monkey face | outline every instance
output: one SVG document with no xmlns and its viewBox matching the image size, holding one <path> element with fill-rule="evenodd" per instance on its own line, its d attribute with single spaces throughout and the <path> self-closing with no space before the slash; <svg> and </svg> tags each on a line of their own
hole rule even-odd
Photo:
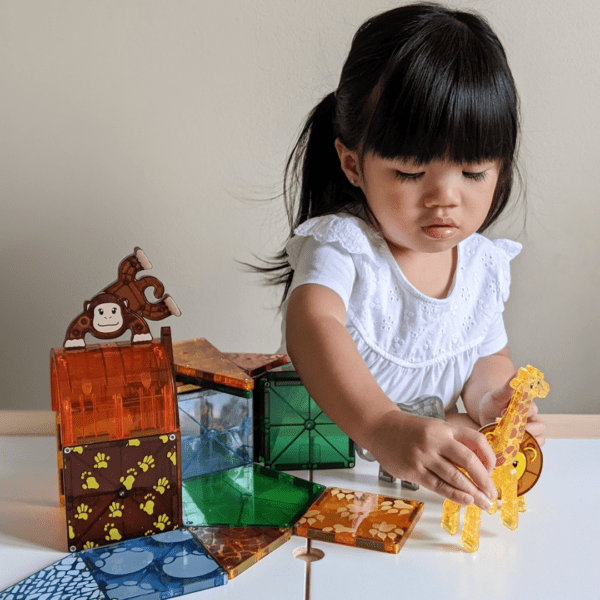
<svg viewBox="0 0 600 600">
<path fill-rule="evenodd" d="M 94 308 L 93 321 L 93 326 L 95 330 L 101 333 L 112 333 L 117 331 L 123 327 L 123 323 L 124 321 L 121 306 L 116 303 L 103 303 L 98 305 Z"/>
</svg>

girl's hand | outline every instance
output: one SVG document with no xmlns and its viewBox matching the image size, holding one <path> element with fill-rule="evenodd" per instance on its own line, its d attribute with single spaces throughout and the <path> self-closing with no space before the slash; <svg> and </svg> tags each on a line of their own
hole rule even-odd
<svg viewBox="0 0 600 600">
<path fill-rule="evenodd" d="M 506 411 L 514 391 L 510 386 L 510 381 L 516 376 L 516 372 L 503 386 L 485 394 L 481 400 L 480 406 L 479 421 L 482 426 L 496 422 L 496 418 L 501 417 Z M 528 420 L 526 429 L 536 440 L 541 447 L 545 441 L 545 426 L 538 414 L 538 408 L 535 402 L 532 402 L 528 412 Z"/>
<path fill-rule="evenodd" d="M 371 437 L 372 442 L 368 448 L 384 469 L 396 477 L 420 484 L 444 497 L 464 505 L 474 504 L 487 511 L 498 494 L 490 476 L 495 464 L 495 457 L 485 437 L 479 432 L 460 424 L 449 424 L 441 420 L 416 416 L 392 410 L 381 418 Z M 469 477 L 458 469 L 463 468 Z"/>
</svg>

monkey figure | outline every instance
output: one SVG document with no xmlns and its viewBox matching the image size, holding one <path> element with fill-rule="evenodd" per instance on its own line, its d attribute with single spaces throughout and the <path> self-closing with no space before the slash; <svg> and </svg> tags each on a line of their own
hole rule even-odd
<svg viewBox="0 0 600 600">
<path fill-rule="evenodd" d="M 118 268 L 118 279 L 102 291 L 114 294 L 127 301 L 131 311 L 151 320 L 161 320 L 172 315 L 178 317 L 181 313 L 177 305 L 170 295 L 164 295 L 164 286 L 159 280 L 152 276 L 146 276 L 136 279 L 136 275 L 141 271 L 152 269 L 152 265 L 141 248 L 135 247 L 133 254 L 123 259 Z M 148 301 L 145 295 L 145 289 L 154 287 L 153 295 L 160 301 L 153 303 Z"/>
<path fill-rule="evenodd" d="M 89 333 L 98 339 L 113 339 L 118 337 L 130 328 L 132 335 L 132 343 L 152 341 L 152 336 L 148 326 L 144 319 L 130 309 L 127 301 L 114 294 L 103 292 L 84 303 L 84 311 L 72 321 L 68 328 L 63 345 L 66 348 L 85 347 L 85 334 Z"/>
</svg>

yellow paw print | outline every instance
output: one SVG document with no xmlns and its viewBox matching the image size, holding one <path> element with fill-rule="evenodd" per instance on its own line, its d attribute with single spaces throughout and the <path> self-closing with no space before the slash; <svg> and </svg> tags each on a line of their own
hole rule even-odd
<svg viewBox="0 0 600 600">
<path fill-rule="evenodd" d="M 135 477 L 137 476 L 137 472 L 132 468 L 127 470 L 126 476 L 120 477 L 120 481 L 124 486 L 127 490 L 131 490 L 135 481 Z"/>
<path fill-rule="evenodd" d="M 93 489 L 98 489 L 99 485 L 95 478 L 90 471 L 86 471 L 82 473 L 81 478 L 85 482 L 81 484 L 84 490 Z"/>
<path fill-rule="evenodd" d="M 110 518 L 122 517 L 123 515 L 124 505 L 119 504 L 119 502 L 115 501 L 110 505 L 109 510 L 109 514 Z"/>
<path fill-rule="evenodd" d="M 149 455 L 146 455 L 143 459 L 143 460 L 138 462 L 138 465 L 142 471 L 146 472 L 150 468 L 154 468 L 155 466 L 153 457 Z"/>
<path fill-rule="evenodd" d="M 369 530 L 369 533 L 374 536 L 378 537 L 384 540 L 387 538 L 391 539 L 392 541 L 404 534 L 404 529 L 400 528 L 396 528 L 394 524 L 390 524 L 383 522 L 379 524 L 374 524 L 372 529 Z"/>
<path fill-rule="evenodd" d="M 147 530 L 144 534 L 144 536 L 150 536 L 154 534 L 154 531 L 152 530 Z"/>
<path fill-rule="evenodd" d="M 99 453 L 94 457 L 95 463 L 94 468 L 100 469 L 103 468 L 108 468 L 108 462 L 106 461 L 110 460 L 110 456 L 106 456 L 106 454 L 104 453 Z"/>
<path fill-rule="evenodd" d="M 169 440 L 169 436 L 167 435 L 163 435 L 158 438 L 164 443 L 162 444 L 166 444 Z"/>
<path fill-rule="evenodd" d="M 170 525 L 171 523 L 167 515 L 163 514 L 158 517 L 158 521 L 154 523 L 154 526 L 161 531 L 164 531 L 166 527 Z"/>
<path fill-rule="evenodd" d="M 138 439 L 130 439 L 128 442 L 128 446 L 133 446 L 135 447 L 140 446 L 140 440 Z"/>
<path fill-rule="evenodd" d="M 354 499 L 355 494 L 353 491 L 337 488 L 333 488 L 330 492 L 331 495 L 335 497 L 339 500 L 344 500 L 342 499 L 350 500 Z"/>
<path fill-rule="evenodd" d="M 72 448 L 72 452 L 79 453 L 77 454 L 82 454 L 83 450 L 83 447 L 81 446 L 77 446 L 79 447 L 74 447 Z"/>
<path fill-rule="evenodd" d="M 306 523 L 310 526 L 311 525 L 318 521 L 322 522 L 325 518 L 325 516 L 321 514 L 319 510 L 312 509 L 306 512 L 302 518 L 298 521 L 298 525 L 302 525 Z"/>
<path fill-rule="evenodd" d="M 68 535 L 71 540 L 75 538 L 75 534 L 73 528 L 71 524 L 71 521 L 69 521 L 68 524 Z"/>
<path fill-rule="evenodd" d="M 170 459 L 174 466 L 175 464 L 176 466 L 176 452 L 175 450 L 171 452 L 169 452 L 167 453 L 167 457 Z"/>
<path fill-rule="evenodd" d="M 412 506 L 402 500 L 398 499 L 393 501 L 383 501 L 380 506 L 380 510 L 388 514 L 407 514 L 413 510 L 413 506 Z"/>
<path fill-rule="evenodd" d="M 143 501 L 140 505 L 140 509 L 141 509 L 148 514 L 151 515 L 153 514 L 154 506 L 154 501 L 155 497 L 151 494 L 147 494 L 144 498 L 144 503 Z"/>
<path fill-rule="evenodd" d="M 90 509 L 87 504 L 82 504 L 76 507 L 76 515 L 75 513 L 74 517 L 81 520 L 87 520 L 90 513 L 91 514 L 92 513 L 92 509 Z"/>
<path fill-rule="evenodd" d="M 159 479 L 156 486 L 153 486 L 153 489 L 162 495 L 166 490 L 170 488 L 170 485 L 168 481 L 165 477 Z"/>
<path fill-rule="evenodd" d="M 92 541 L 88 541 L 83 545 L 83 549 L 91 549 L 99 546 L 98 545 Z"/>
<path fill-rule="evenodd" d="M 104 536 L 107 541 L 119 541 L 123 538 L 113 523 L 107 523 L 104 528 L 105 532 L 108 534 Z"/>
</svg>

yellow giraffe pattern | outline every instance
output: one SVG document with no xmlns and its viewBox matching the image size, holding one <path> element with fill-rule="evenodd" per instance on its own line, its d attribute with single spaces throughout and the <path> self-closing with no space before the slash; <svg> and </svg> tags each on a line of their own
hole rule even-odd
<svg viewBox="0 0 600 600">
<path fill-rule="evenodd" d="M 518 512 L 525 511 L 523 498 L 517 496 L 518 470 L 515 466 L 523 439 L 530 405 L 534 398 L 545 398 L 549 391 L 549 385 L 544 380 L 544 373 L 529 365 L 525 368 L 520 368 L 517 376 L 509 383 L 514 391 L 505 414 L 491 431 L 485 435 L 496 456 L 496 465 L 492 474 L 492 479 L 502 499 L 500 521 L 512 531 L 518 527 Z M 461 545 L 470 552 L 474 552 L 479 548 L 480 518 L 481 510 L 475 505 L 470 505 L 465 510 L 465 520 L 461 536 Z M 446 499 L 443 506 L 441 526 L 452 535 L 458 532 L 459 524 L 460 504 Z M 497 510 L 497 500 L 488 512 L 493 515 Z"/>
</svg>

